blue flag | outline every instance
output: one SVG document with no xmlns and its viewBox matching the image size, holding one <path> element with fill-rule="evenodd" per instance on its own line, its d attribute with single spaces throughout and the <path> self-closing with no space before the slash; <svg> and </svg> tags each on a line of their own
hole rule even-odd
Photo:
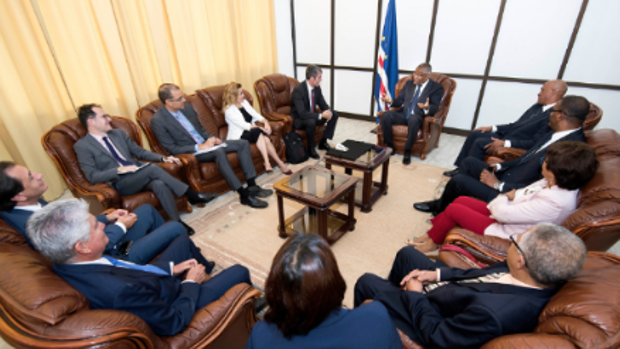
<svg viewBox="0 0 620 349">
<path fill-rule="evenodd" d="M 398 80 L 398 44 L 397 33 L 396 0 L 389 0 L 388 6 L 378 52 L 378 60 L 376 82 L 374 92 L 374 97 L 377 108 L 376 111 L 381 111 L 386 109 L 385 103 L 380 100 L 381 96 L 392 98 L 396 98 L 395 93 L 395 86 Z M 377 116 L 377 123 L 379 123 L 379 119 Z"/>
</svg>

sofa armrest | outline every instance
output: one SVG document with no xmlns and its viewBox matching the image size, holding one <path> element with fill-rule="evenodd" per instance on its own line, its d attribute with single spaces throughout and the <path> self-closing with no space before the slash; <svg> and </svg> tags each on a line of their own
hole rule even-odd
<svg viewBox="0 0 620 349">
<path fill-rule="evenodd" d="M 160 167 L 174 177 L 180 180 L 182 180 L 182 175 L 181 171 L 182 165 L 179 165 L 175 163 L 156 162 L 153 164 L 155 164 Z"/>
<path fill-rule="evenodd" d="M 121 207 L 121 198 L 117 191 L 110 186 L 106 183 L 99 183 L 92 185 L 88 183 L 83 183 L 83 185 L 70 186 L 70 189 L 76 198 L 80 196 L 87 197 L 95 197 L 97 201 L 101 203 L 104 209 L 111 208 L 116 208 Z"/>
<path fill-rule="evenodd" d="M 481 349 L 488 349 L 531 348 L 537 348 L 572 349 L 576 348 L 572 342 L 560 336 L 552 335 L 541 333 L 531 333 L 529 334 L 518 334 L 502 336 L 492 340 L 485 344 Z"/>
<path fill-rule="evenodd" d="M 527 152 L 527 150 L 519 148 L 515 148 L 499 147 L 493 154 L 493 156 L 499 157 L 505 161 L 507 161 L 515 159 L 521 156 Z"/>
<path fill-rule="evenodd" d="M 494 264 L 505 260 L 511 241 L 492 236 L 479 235 L 462 228 L 453 228 L 448 234 L 445 240 L 446 244 L 453 244 L 462 248 L 471 254 L 477 260 L 486 264 Z"/>
<path fill-rule="evenodd" d="M 243 321 L 244 325 L 242 329 L 242 333 L 235 333 L 235 337 L 245 344 L 253 326 L 257 319 L 254 308 L 254 301 L 259 298 L 261 293 L 248 284 L 243 283 L 234 286 L 230 289 L 218 300 L 197 311 L 189 325 L 183 332 L 171 337 L 166 337 L 163 339 L 169 343 L 171 348 L 205 347 L 226 331 L 230 324 L 237 321 Z"/>
<path fill-rule="evenodd" d="M 285 124 L 284 122 L 276 121 L 269 121 L 269 124 L 271 128 L 272 132 L 271 134 L 272 136 L 283 137 L 283 136 L 285 132 Z"/>
</svg>

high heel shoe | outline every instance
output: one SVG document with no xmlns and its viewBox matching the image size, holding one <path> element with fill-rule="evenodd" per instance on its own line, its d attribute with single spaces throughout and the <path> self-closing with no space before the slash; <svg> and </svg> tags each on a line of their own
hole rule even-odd
<svg viewBox="0 0 620 349">
<path fill-rule="evenodd" d="M 282 171 L 283 174 L 288 175 L 292 175 L 293 173 L 293 171 L 289 169 L 288 171 Z"/>
<path fill-rule="evenodd" d="M 265 168 L 266 173 L 271 173 L 273 172 L 273 168 L 269 168 L 269 170 L 266 165 Z"/>
</svg>

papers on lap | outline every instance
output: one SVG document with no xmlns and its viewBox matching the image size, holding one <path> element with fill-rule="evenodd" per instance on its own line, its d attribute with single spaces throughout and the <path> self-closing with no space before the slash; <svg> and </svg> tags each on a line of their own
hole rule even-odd
<svg viewBox="0 0 620 349">
<path fill-rule="evenodd" d="M 224 142 L 222 143 L 214 146 L 207 149 L 201 150 L 197 152 L 194 153 L 194 155 L 197 155 L 210 152 L 217 149 L 222 147 L 226 147 L 228 145 Z"/>
<path fill-rule="evenodd" d="M 119 174 L 123 174 L 134 173 L 147 166 L 151 164 L 149 163 L 147 163 L 140 166 L 133 170 L 129 170 L 117 173 Z"/>
</svg>

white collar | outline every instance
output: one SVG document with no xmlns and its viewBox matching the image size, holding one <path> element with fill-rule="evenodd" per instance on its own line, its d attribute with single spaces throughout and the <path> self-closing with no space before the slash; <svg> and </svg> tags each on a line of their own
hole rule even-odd
<svg viewBox="0 0 620 349">
<path fill-rule="evenodd" d="M 41 209 L 42 207 L 43 206 L 39 203 L 38 203 L 34 205 L 16 206 L 13 208 L 16 209 L 28 211 L 35 212 Z"/>
<path fill-rule="evenodd" d="M 546 112 L 549 109 L 556 105 L 558 103 L 551 103 L 553 104 L 545 105 L 542 107 L 542 112 Z"/>
</svg>

